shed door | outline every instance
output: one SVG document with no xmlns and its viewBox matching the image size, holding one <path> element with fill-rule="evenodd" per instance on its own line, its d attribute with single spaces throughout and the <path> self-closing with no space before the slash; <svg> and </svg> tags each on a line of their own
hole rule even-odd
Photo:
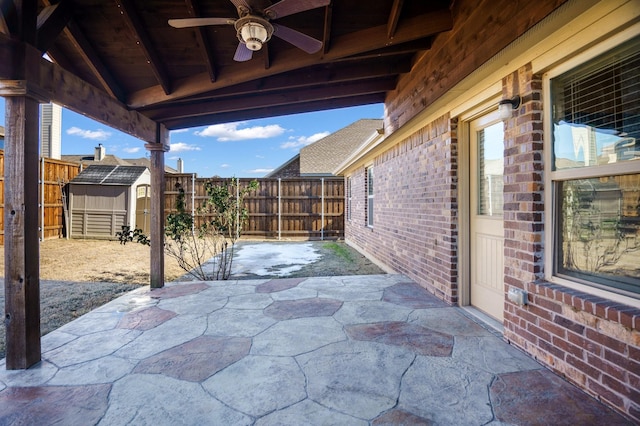
<svg viewBox="0 0 640 426">
<path fill-rule="evenodd" d="M 136 189 L 136 222 L 135 227 L 142 230 L 148 236 L 150 232 L 150 185 L 139 185 Z"/>
<path fill-rule="evenodd" d="M 495 118 L 495 114 L 490 114 L 471 122 L 470 128 L 470 237 L 470 267 L 470 300 L 472 305 L 500 321 L 503 321 L 504 297 L 504 240 L 503 207 L 504 135 L 503 123 Z"/>
</svg>

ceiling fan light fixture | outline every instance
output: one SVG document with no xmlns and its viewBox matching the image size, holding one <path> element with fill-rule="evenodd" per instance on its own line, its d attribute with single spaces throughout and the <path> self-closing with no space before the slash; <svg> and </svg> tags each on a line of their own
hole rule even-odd
<svg viewBox="0 0 640 426">
<path fill-rule="evenodd" d="M 252 51 L 257 51 L 261 49 L 263 44 L 269 40 L 273 33 L 273 26 L 266 20 L 251 16 L 247 16 L 239 19 L 235 24 L 237 32 L 238 39 L 247 46 L 248 49 Z"/>
</svg>

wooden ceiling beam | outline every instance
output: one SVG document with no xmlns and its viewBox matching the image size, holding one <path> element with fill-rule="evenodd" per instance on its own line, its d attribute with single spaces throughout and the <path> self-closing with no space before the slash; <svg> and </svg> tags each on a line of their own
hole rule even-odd
<svg viewBox="0 0 640 426">
<path fill-rule="evenodd" d="M 39 52 L 34 46 L 26 46 L 14 39 L 0 34 L 0 80 L 15 80 L 15 64 L 13 59 L 19 56 L 26 49 L 32 49 L 31 55 L 37 55 L 39 70 L 31 70 L 31 75 L 36 78 L 26 83 L 49 100 L 71 110 L 147 142 L 156 142 L 157 123 L 136 111 L 132 111 L 125 105 L 103 91 L 87 83 L 72 73 L 53 63 L 41 57 Z"/>
<path fill-rule="evenodd" d="M 323 27 L 324 31 L 323 32 L 323 53 L 326 54 L 329 52 L 331 43 L 331 35 L 332 21 L 333 5 L 331 2 L 325 9 L 325 15 Z"/>
<path fill-rule="evenodd" d="M 77 24 L 73 20 L 69 20 L 64 28 L 64 32 L 76 51 L 91 70 L 93 74 L 98 80 L 105 91 L 115 98 L 121 101 L 124 99 L 124 92 L 119 84 L 102 60 Z M 55 61 L 60 61 L 61 65 L 65 63 L 65 59 L 61 57 L 60 52 L 54 49 L 51 51 L 51 58 Z M 44 6 L 52 6 L 50 0 L 43 0 Z M 73 70 L 76 67 L 69 67 L 70 63 L 66 61 L 65 69 Z M 56 53 L 58 57 L 56 60 Z"/>
<path fill-rule="evenodd" d="M 432 46 L 432 41 L 430 37 L 396 45 L 393 45 L 385 48 L 369 51 L 362 54 L 354 55 L 344 59 L 347 60 L 360 60 L 393 56 L 397 56 L 407 54 L 413 54 L 420 51 L 430 50 Z"/>
<path fill-rule="evenodd" d="M 195 28 L 196 40 L 200 47 L 200 51 L 209 76 L 211 82 L 215 82 L 216 78 L 216 69 L 215 62 L 211 54 L 212 51 L 211 44 L 207 35 L 207 31 L 205 27 Z M 192 17 L 201 17 L 201 12 L 197 0 L 185 0 L 189 15 Z"/>
<path fill-rule="evenodd" d="M 391 39 L 394 37 L 402 9 L 404 0 L 394 0 L 387 24 L 387 37 Z"/>
<path fill-rule="evenodd" d="M 271 107 L 251 109 L 246 110 L 212 114 L 196 117 L 189 117 L 182 119 L 169 120 L 163 123 L 169 129 L 175 130 L 199 126 L 219 124 L 247 120 L 302 113 L 373 104 L 384 102 L 386 94 L 382 93 L 375 93 L 358 96 L 353 96 L 342 98 L 306 102 L 293 105 L 280 105 Z"/>
<path fill-rule="evenodd" d="M 365 80 L 329 86 L 323 85 L 296 91 L 287 91 L 257 95 L 231 96 L 213 101 L 206 101 L 180 105 L 159 110 L 142 112 L 155 121 L 162 122 L 179 118 L 196 117 L 200 115 L 214 114 L 258 108 L 266 108 L 281 105 L 290 105 L 313 101 L 332 99 L 376 93 L 383 93 L 395 88 L 396 80 L 395 76 L 379 79 Z"/>
<path fill-rule="evenodd" d="M 62 32 L 72 17 L 72 5 L 70 1 L 63 0 L 56 4 L 45 6 L 38 16 L 37 27 L 38 34 L 36 47 L 44 54 L 54 43 L 59 34 Z"/>
<path fill-rule="evenodd" d="M 5 18 L 4 13 L 1 9 L 0 11 L 0 33 L 7 35 L 10 35 L 10 30 L 8 26 L 7 22 Z"/>
<path fill-rule="evenodd" d="M 172 106 L 195 101 L 210 100 L 220 97 L 224 97 L 233 95 L 260 94 L 276 91 L 298 89 L 303 90 L 314 85 L 341 83 L 381 77 L 394 76 L 411 71 L 411 58 L 399 58 L 391 62 L 387 60 L 367 61 L 362 60 L 337 63 L 329 66 L 325 65 L 294 71 L 290 73 L 263 78 L 190 97 L 171 102 L 158 105 L 157 109 L 161 109 L 166 106 Z"/>
<path fill-rule="evenodd" d="M 453 24 L 451 13 L 447 8 L 439 11 L 413 17 L 404 21 L 399 27 L 394 38 L 390 41 L 387 37 L 387 24 L 345 35 L 334 39 L 330 50 L 327 54 L 315 55 L 300 54 L 299 49 L 289 49 L 273 59 L 271 66 L 266 72 L 262 67 L 251 66 L 252 62 L 235 63 L 219 70 L 218 79 L 213 84 L 208 78 L 207 74 L 200 74 L 174 82 L 173 91 L 170 95 L 165 94 L 160 86 L 151 87 L 132 93 L 127 102 L 129 106 L 135 109 L 189 96 L 253 80 L 268 75 L 274 75 L 322 63 L 328 63 L 348 57 L 383 48 L 433 36 L 438 33 L 450 30 Z"/>
<path fill-rule="evenodd" d="M 13 0 L 0 0 L 0 33 L 7 35 L 11 35 L 17 31 L 16 24 L 17 26 L 16 12 L 15 5 Z"/>
<path fill-rule="evenodd" d="M 117 6 L 136 40 L 136 44 L 140 47 L 154 75 L 165 95 L 169 95 L 172 91 L 170 79 L 161 59 L 153 45 L 149 36 L 136 10 L 132 0 L 116 0 Z M 210 75 L 206 74 L 210 81 Z"/>
</svg>

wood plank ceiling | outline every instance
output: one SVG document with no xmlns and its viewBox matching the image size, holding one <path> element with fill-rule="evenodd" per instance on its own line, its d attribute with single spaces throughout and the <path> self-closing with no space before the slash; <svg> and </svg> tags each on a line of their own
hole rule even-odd
<svg viewBox="0 0 640 426">
<path fill-rule="evenodd" d="M 434 36 L 452 29 L 451 0 L 332 0 L 328 5 L 275 19 L 274 23 L 296 30 L 321 41 L 323 47 L 316 53 L 310 54 L 274 36 L 249 61 L 239 62 L 233 60 L 239 42 L 233 25 L 214 25 L 190 28 L 174 28 L 168 24 L 168 19 L 198 17 L 238 18 L 237 5 L 246 5 L 255 11 L 262 11 L 273 3 L 267 0 L 39 0 L 37 49 L 66 70 L 142 114 L 173 129 L 382 102 L 388 92 L 396 88 L 399 75 L 410 71 L 418 54 L 430 49 Z M 0 0 L 0 33 L 9 36 L 17 32 L 15 11 L 21 1 Z M 288 2 L 304 2 L 310 0 L 284 0 Z"/>
</svg>

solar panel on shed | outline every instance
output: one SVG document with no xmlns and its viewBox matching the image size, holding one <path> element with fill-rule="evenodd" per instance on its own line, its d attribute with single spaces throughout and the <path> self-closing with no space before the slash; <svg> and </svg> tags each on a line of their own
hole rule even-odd
<svg viewBox="0 0 640 426">
<path fill-rule="evenodd" d="M 74 178 L 71 182 L 73 184 L 87 184 L 110 185 L 117 185 L 128 186 L 133 184 L 144 173 L 147 168 L 143 166 L 90 165 Z"/>
</svg>

